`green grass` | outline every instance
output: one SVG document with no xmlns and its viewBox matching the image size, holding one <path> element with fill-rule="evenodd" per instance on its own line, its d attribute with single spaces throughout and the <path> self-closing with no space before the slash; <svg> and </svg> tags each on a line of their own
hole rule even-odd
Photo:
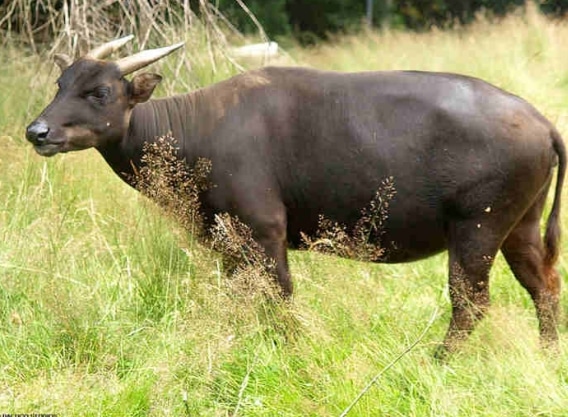
<svg viewBox="0 0 568 417">
<path fill-rule="evenodd" d="M 14 50 L 0 51 L 0 61 L 5 62 L 0 89 L 0 363 L 0 413 L 56 413 L 61 416 L 339 416 L 366 384 L 419 336 L 434 313 L 437 319 L 419 345 L 386 372 L 351 411 L 349 416 L 568 416 L 568 353 L 550 357 L 539 350 L 536 319 L 530 299 L 513 278 L 501 257 L 492 272 L 492 309 L 463 349 L 446 363 L 438 363 L 431 356 L 444 335 L 450 317 L 445 255 L 407 265 L 373 265 L 305 252 L 291 253 L 291 266 L 297 288 L 293 305 L 281 309 L 234 290 L 220 270 L 218 257 L 196 243 L 148 201 L 122 183 L 94 150 L 42 159 L 23 141 L 24 127 L 51 98 L 55 73 L 45 63 Z M 427 69 L 462 72 L 478 76 L 526 97 L 554 121 L 568 138 L 568 27 L 533 17 L 508 19 L 494 26 L 482 22 L 468 31 L 418 34 L 392 33 L 347 37 L 322 47 L 289 51 L 300 64 L 342 70 L 385 69 Z M 188 84 L 219 77 L 203 67 Z M 559 267 L 565 278 L 568 245 L 564 245 Z M 562 346 L 568 341 L 564 313 L 560 326 Z M 568 226 L 568 210 L 563 211 L 563 225 Z M 566 312 L 568 300 L 564 294 L 561 303 Z"/>
</svg>

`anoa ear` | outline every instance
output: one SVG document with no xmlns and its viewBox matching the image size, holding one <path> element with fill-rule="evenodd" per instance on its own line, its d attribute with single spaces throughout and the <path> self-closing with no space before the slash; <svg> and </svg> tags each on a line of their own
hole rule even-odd
<svg viewBox="0 0 568 417">
<path fill-rule="evenodd" d="M 55 54 L 54 56 L 54 60 L 62 72 L 67 68 L 72 65 L 73 61 L 68 55 L 64 54 Z"/>
<path fill-rule="evenodd" d="M 147 101 L 151 96 L 155 88 L 163 78 L 160 75 L 151 73 L 142 73 L 134 76 L 130 83 L 130 96 L 129 98 L 131 106 Z"/>
</svg>

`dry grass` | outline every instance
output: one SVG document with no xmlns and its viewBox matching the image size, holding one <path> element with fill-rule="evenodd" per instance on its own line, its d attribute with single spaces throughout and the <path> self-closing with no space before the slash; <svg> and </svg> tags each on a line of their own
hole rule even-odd
<svg viewBox="0 0 568 417">
<path fill-rule="evenodd" d="M 136 33 L 141 48 L 152 42 L 169 43 L 172 35 L 178 36 L 177 31 L 189 32 L 190 28 L 199 25 L 207 28 L 207 35 L 211 41 L 226 43 L 228 36 L 242 36 L 219 12 L 214 5 L 201 0 L 196 8 L 190 8 L 189 1 L 180 1 L 162 0 L 149 2 L 140 0 L 125 2 L 113 0 L 96 2 L 91 0 L 40 0 L 32 3 L 26 0 L 14 0 L 0 6 L 3 15 L 0 21 L 0 30 L 5 34 L 3 42 L 19 40 L 30 46 L 34 52 L 42 52 L 46 42 L 51 43 L 51 51 L 58 50 L 74 55 L 80 55 L 96 45 L 123 34 Z M 193 12 L 197 9 L 201 19 Z"/>
<path fill-rule="evenodd" d="M 381 238 L 384 232 L 384 225 L 388 218 L 390 201 L 396 194 L 394 178 L 390 177 L 382 181 L 381 185 L 368 205 L 361 209 L 361 216 L 350 231 L 347 226 L 326 218 L 320 214 L 318 228 L 315 236 L 309 236 L 302 234 L 303 243 L 306 249 L 322 253 L 330 254 L 368 262 L 380 261 L 386 254 L 384 249 L 381 245 Z"/>
<path fill-rule="evenodd" d="M 340 37 L 331 43 L 308 49 L 294 49 L 291 54 L 298 60 L 317 68 L 325 68 L 343 71 L 376 70 L 419 70 L 453 72 L 479 77 L 500 87 L 518 94 L 532 103 L 560 126 L 568 124 L 568 117 L 564 111 L 565 101 L 564 89 L 568 72 L 568 42 L 568 20 L 550 20 L 530 7 L 527 11 L 521 9 L 497 21 L 492 21 L 482 18 L 473 24 L 461 29 L 446 31 L 435 30 L 425 33 L 402 32 L 398 31 L 370 32 L 365 35 Z"/>
<path fill-rule="evenodd" d="M 279 291 L 275 280 L 276 274 L 274 261 L 266 256 L 264 249 L 254 240 L 252 230 L 235 216 L 224 213 L 216 216 L 211 230 L 212 240 L 212 247 L 223 255 L 223 262 L 226 270 L 230 273 L 229 280 L 231 289 L 236 293 L 253 299 L 259 296 L 279 300 Z"/>
<path fill-rule="evenodd" d="M 164 213 L 204 246 L 212 248 L 222 254 L 224 267 L 231 275 L 231 286 L 236 293 L 257 295 L 261 294 L 275 298 L 278 292 L 275 287 L 275 266 L 273 261 L 266 257 L 264 250 L 253 238 L 253 231 L 236 217 L 226 213 L 216 214 L 208 229 L 202 212 L 200 197 L 214 185 L 210 183 L 209 177 L 212 167 L 211 161 L 201 158 L 190 168 L 185 160 L 180 159 L 175 139 L 169 134 L 151 143 L 146 143 L 143 148 L 142 165 L 132 179 L 135 188 L 163 209 Z"/>
<path fill-rule="evenodd" d="M 208 178 L 212 167 L 211 161 L 202 158 L 198 159 L 193 167 L 189 168 L 185 160 L 179 158 L 175 139 L 170 135 L 157 138 L 155 142 L 147 143 L 143 146 L 142 166 L 132 179 L 135 188 L 163 208 L 166 214 L 173 218 L 193 236 L 198 239 L 205 235 L 204 220 L 201 214 L 200 195 L 211 186 Z"/>
<path fill-rule="evenodd" d="M 267 62 L 268 57 L 262 57 L 252 62 L 241 63 L 233 56 L 232 45 L 248 42 L 253 38 L 245 38 L 219 11 L 212 2 L 202 0 L 192 9 L 187 1 L 160 0 L 150 2 L 142 0 L 129 1 L 57 0 L 41 0 L 31 3 L 26 0 L 13 0 L 0 6 L 0 45 L 6 48 L 18 45 L 29 49 L 46 60 L 51 60 L 55 53 L 65 53 L 74 58 L 82 56 L 89 50 L 107 41 L 130 34 L 136 34 L 135 40 L 124 47 L 121 53 L 131 54 L 143 49 L 165 46 L 184 41 L 186 50 L 160 61 L 153 66 L 165 75 L 163 84 L 167 93 L 182 90 L 186 91 L 225 78 L 252 65 L 257 66 Z M 264 40 L 265 34 L 260 27 L 259 38 Z"/>
</svg>

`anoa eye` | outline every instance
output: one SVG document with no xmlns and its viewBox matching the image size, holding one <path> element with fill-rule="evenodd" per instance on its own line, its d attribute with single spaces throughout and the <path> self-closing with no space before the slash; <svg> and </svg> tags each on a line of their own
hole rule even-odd
<svg viewBox="0 0 568 417">
<path fill-rule="evenodd" d="M 87 93 L 88 98 L 93 98 L 97 100 L 102 100 L 108 97 L 108 96 L 110 92 L 110 88 L 106 86 L 99 86 Z"/>
</svg>

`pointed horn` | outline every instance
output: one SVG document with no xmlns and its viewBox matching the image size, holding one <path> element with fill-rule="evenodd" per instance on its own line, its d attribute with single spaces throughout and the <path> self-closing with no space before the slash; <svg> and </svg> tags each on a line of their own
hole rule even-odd
<svg viewBox="0 0 568 417">
<path fill-rule="evenodd" d="M 184 45 L 184 41 L 174 45 L 166 47 L 142 51 L 131 56 L 119 60 L 115 62 L 118 66 L 122 74 L 123 75 L 127 75 L 156 61 L 168 55 L 174 51 L 180 48 Z"/>
<path fill-rule="evenodd" d="M 73 63 L 73 60 L 68 55 L 64 54 L 55 54 L 53 59 L 58 66 L 61 70 L 62 72 L 67 68 Z"/>
<path fill-rule="evenodd" d="M 111 41 L 104 44 L 88 52 L 83 58 L 98 59 L 103 59 L 107 56 L 121 47 L 134 38 L 133 34 L 128 36 Z"/>
</svg>

